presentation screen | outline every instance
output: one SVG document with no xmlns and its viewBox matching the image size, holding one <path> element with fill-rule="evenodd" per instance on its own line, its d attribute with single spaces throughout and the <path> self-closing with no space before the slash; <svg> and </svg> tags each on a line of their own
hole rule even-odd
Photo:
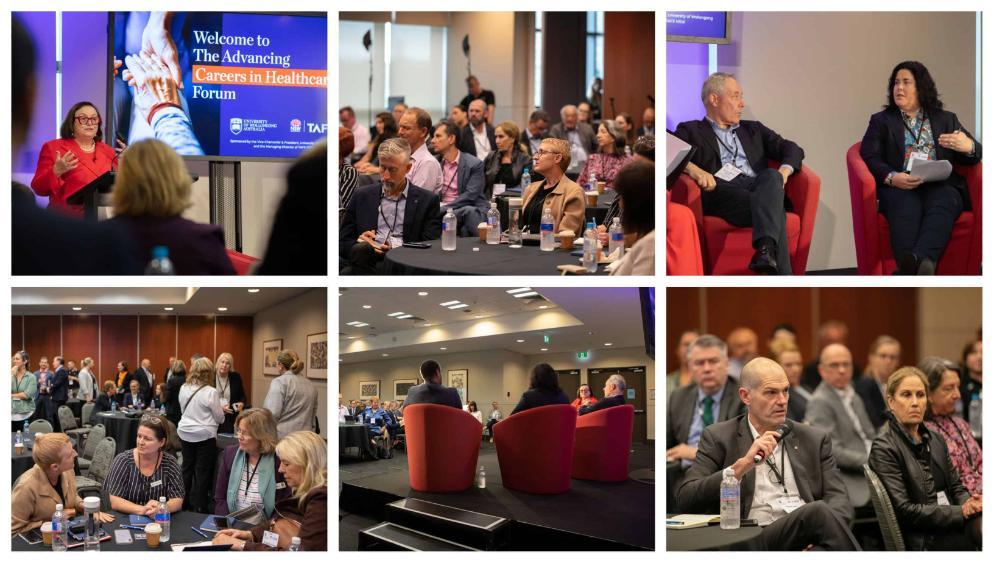
<svg viewBox="0 0 994 563">
<path fill-rule="evenodd" d="M 299 15 L 258 13 L 166 12 L 117 12 L 112 15 L 113 29 L 111 36 L 114 64 L 110 78 L 113 99 L 112 130 L 117 138 L 129 144 L 145 138 L 160 138 L 184 156 L 234 160 L 294 159 L 327 134 L 327 19 L 322 15 Z"/>
<path fill-rule="evenodd" d="M 730 42 L 730 14 L 726 12 L 666 12 L 666 19 L 667 41 L 675 41 L 726 44 Z"/>
</svg>

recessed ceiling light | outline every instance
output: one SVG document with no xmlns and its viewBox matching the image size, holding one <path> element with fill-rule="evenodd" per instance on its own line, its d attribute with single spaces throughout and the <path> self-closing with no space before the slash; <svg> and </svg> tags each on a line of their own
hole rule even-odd
<svg viewBox="0 0 994 563">
<path fill-rule="evenodd" d="M 257 288 L 251 288 L 247 290 L 249 294 L 250 293 L 259 293 L 261 290 Z"/>
<path fill-rule="evenodd" d="M 405 314 L 404 312 L 400 311 L 396 312 L 394 312 L 387 315 L 389 317 L 398 317 Z"/>
<path fill-rule="evenodd" d="M 459 304 L 448 307 L 450 310 L 454 310 L 462 308 L 468 307 L 468 304 L 460 303 Z"/>
<path fill-rule="evenodd" d="M 519 343 L 523 343 L 526 341 L 523 339 L 517 339 L 516 342 Z"/>
<path fill-rule="evenodd" d="M 440 347 L 440 350 L 447 350 L 447 347 Z"/>
<path fill-rule="evenodd" d="M 175 309 L 172 307 L 164 307 L 164 310 L 167 311 L 172 311 Z"/>
<path fill-rule="evenodd" d="M 452 300 L 454 301 L 449 301 L 441 303 L 440 302 L 440 306 L 447 307 L 451 306 L 452 305 L 460 303 L 460 301 L 456 300 Z"/>
<path fill-rule="evenodd" d="M 363 326 L 368 326 L 368 323 L 357 321 L 353 321 L 346 323 L 346 325 L 351 326 L 358 328 L 365 327 Z"/>
<path fill-rule="evenodd" d="M 387 353 L 382 353 L 383 358 L 384 357 L 388 357 L 390 355 Z"/>
<path fill-rule="evenodd" d="M 538 292 L 532 291 L 526 291 L 526 292 L 514 294 L 515 299 L 516 298 L 520 298 L 536 296 L 538 295 Z"/>
<path fill-rule="evenodd" d="M 547 309 L 550 307 L 547 305 L 542 305 L 537 308 L 542 310 Z"/>
<path fill-rule="evenodd" d="M 82 309 L 82 307 L 81 307 L 75 306 L 77 307 L 72 307 L 72 310 L 75 311 L 81 311 Z"/>
<path fill-rule="evenodd" d="M 431 323 L 425 323 L 424 322 L 423 327 L 430 327 L 434 325 Z"/>
<path fill-rule="evenodd" d="M 484 315 L 475 315 L 474 318 L 476 319 L 480 319 L 484 318 Z"/>
<path fill-rule="evenodd" d="M 604 346 L 611 346 L 614 344 L 610 342 L 606 342 L 605 344 L 604 342 Z"/>
<path fill-rule="evenodd" d="M 229 309 L 226 307 L 219 307 L 216 309 L 220 312 L 225 312 Z"/>
<path fill-rule="evenodd" d="M 422 297 L 425 296 L 429 295 L 429 292 L 425 291 L 422 291 L 418 292 L 418 295 Z"/>
<path fill-rule="evenodd" d="M 548 351 L 548 348 L 540 348 L 541 351 Z"/>
<path fill-rule="evenodd" d="M 506 291 L 506 293 L 514 295 L 518 293 L 526 292 L 531 291 L 531 287 L 523 287 L 521 288 L 511 289 Z"/>
<path fill-rule="evenodd" d="M 362 305 L 362 308 L 365 309 L 370 309 L 373 307 L 370 305 Z"/>
<path fill-rule="evenodd" d="M 403 315 L 396 317 L 396 319 L 401 320 L 403 320 L 408 319 L 413 317 L 413 315 L 409 314 L 403 314 Z"/>
</svg>

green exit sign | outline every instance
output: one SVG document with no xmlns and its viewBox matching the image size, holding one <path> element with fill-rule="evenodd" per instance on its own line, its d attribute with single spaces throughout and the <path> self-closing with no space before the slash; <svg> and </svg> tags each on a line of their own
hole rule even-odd
<svg viewBox="0 0 994 563">
<path fill-rule="evenodd" d="M 550 339 L 548 335 L 543 335 L 544 343 L 549 343 L 550 341 Z"/>
<path fill-rule="evenodd" d="M 577 352 L 576 355 L 578 361 L 585 361 L 589 359 L 589 351 L 580 351 L 582 352 Z"/>
</svg>

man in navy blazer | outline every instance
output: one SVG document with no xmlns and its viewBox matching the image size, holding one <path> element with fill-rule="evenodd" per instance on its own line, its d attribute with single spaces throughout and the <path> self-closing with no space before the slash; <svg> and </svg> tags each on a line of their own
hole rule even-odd
<svg viewBox="0 0 994 563">
<path fill-rule="evenodd" d="M 484 165 L 482 161 L 471 154 L 461 151 L 457 146 L 459 131 L 454 123 L 444 120 L 437 125 L 431 142 L 442 168 L 442 186 L 440 196 L 443 210 L 452 209 L 456 216 L 459 236 L 478 236 L 478 223 L 485 221 L 488 204 L 484 191 Z"/>
<path fill-rule="evenodd" d="M 755 251 L 748 268 L 756 273 L 790 275 L 791 269 L 787 235 L 785 210 L 790 210 L 790 202 L 783 191 L 789 176 L 801 168 L 804 152 L 796 143 L 785 139 L 758 121 L 741 121 L 741 115 L 745 106 L 740 85 L 731 74 L 718 72 L 709 76 L 702 87 L 702 98 L 707 116 L 702 120 L 682 122 L 674 134 L 697 149 L 685 171 L 702 189 L 703 214 L 721 217 L 736 227 L 753 227 L 752 241 Z M 768 160 L 779 162 L 779 169 L 768 169 Z"/>
<path fill-rule="evenodd" d="M 612 374 L 605 383 L 604 392 L 604 398 L 590 405 L 585 405 L 579 408 L 578 415 L 581 416 L 600 410 L 617 406 L 625 405 L 626 382 L 620 374 Z"/>
<path fill-rule="evenodd" d="M 420 370 L 424 383 L 411 387 L 405 399 L 404 408 L 413 404 L 435 404 L 462 409 L 462 402 L 456 388 L 443 387 L 440 366 L 435 360 L 427 360 L 421 364 Z"/>
<path fill-rule="evenodd" d="M 51 381 L 50 394 L 52 411 L 48 415 L 48 419 L 53 425 L 56 431 L 60 431 L 61 426 L 58 422 L 58 408 L 66 404 L 68 397 L 68 372 L 64 366 L 64 360 L 62 356 L 55 356 L 53 360 L 54 374 Z"/>
<path fill-rule="evenodd" d="M 441 215 L 438 195 L 410 183 L 405 176 L 411 167 L 410 145 L 402 138 L 393 138 L 381 143 L 378 150 L 382 183 L 363 187 L 356 190 L 348 206 L 340 228 L 340 256 L 347 264 L 341 274 L 378 274 L 384 272 L 384 257 L 391 248 L 407 242 L 420 242 L 438 239 L 441 234 Z"/>
</svg>

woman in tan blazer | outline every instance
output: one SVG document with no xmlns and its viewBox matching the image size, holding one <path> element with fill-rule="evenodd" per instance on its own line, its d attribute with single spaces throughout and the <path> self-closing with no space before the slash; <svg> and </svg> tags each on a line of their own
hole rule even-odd
<svg viewBox="0 0 994 563">
<path fill-rule="evenodd" d="M 560 139 L 548 138 L 542 141 L 538 150 L 533 155 L 533 169 L 544 177 L 544 180 L 530 184 L 523 193 L 520 227 L 529 227 L 529 233 L 538 234 L 542 215 L 544 208 L 550 208 L 554 220 L 553 231 L 558 233 L 564 230 L 572 231 L 576 235 L 582 235 L 585 215 L 585 200 L 583 190 L 574 182 L 565 176 L 571 157 L 569 142 Z"/>
<path fill-rule="evenodd" d="M 35 465 L 20 477 L 12 493 L 11 509 L 12 535 L 40 527 L 46 521 L 50 521 L 57 504 L 63 504 L 66 517 L 71 518 L 83 511 L 83 500 L 76 494 L 76 481 L 74 475 L 74 464 L 76 453 L 67 435 L 62 433 L 49 433 L 37 438 L 33 447 L 33 458 Z M 113 516 L 101 513 L 99 517 L 102 522 L 109 522 L 113 520 Z"/>
</svg>

